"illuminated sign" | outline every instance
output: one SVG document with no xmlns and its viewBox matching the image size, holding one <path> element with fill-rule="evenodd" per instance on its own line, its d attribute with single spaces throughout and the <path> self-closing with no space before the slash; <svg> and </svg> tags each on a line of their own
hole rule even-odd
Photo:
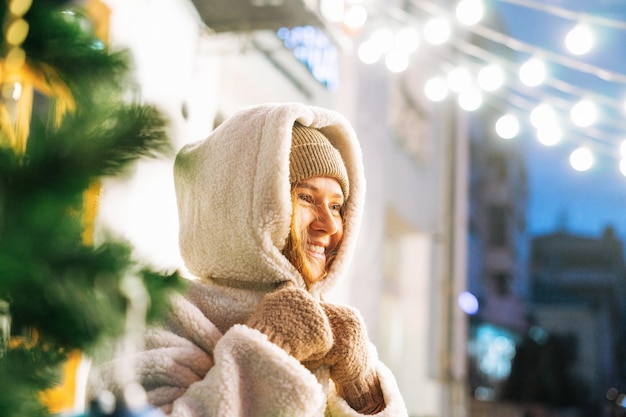
<svg viewBox="0 0 626 417">
<path fill-rule="evenodd" d="M 326 35 L 320 30 L 311 26 L 300 26 L 292 28 L 282 28 L 277 31 L 278 37 L 283 41 L 284 45 L 287 49 L 291 50 L 295 58 L 306 66 L 314 78 L 329 90 L 333 91 L 337 89 L 339 83 L 338 58 L 338 53 L 337 49 Z"/>
</svg>

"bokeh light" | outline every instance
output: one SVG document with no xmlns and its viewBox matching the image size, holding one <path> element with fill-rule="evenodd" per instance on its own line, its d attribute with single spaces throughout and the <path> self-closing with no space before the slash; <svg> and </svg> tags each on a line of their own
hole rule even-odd
<svg viewBox="0 0 626 417">
<path fill-rule="evenodd" d="M 589 148 L 582 146 L 575 150 L 571 153 L 569 158 L 571 166 L 576 170 L 581 172 L 589 170 L 593 165 L 594 160 L 593 155 L 589 149 Z"/>
<path fill-rule="evenodd" d="M 520 68 L 519 72 L 519 76 L 522 82 L 526 85 L 532 87 L 538 86 L 544 82 L 547 76 L 547 70 L 544 62 L 537 58 L 531 58 L 523 64 Z"/>
<path fill-rule="evenodd" d="M 498 119 L 495 126 L 496 132 L 501 138 L 506 139 L 510 139 L 515 137 L 519 133 L 520 127 L 518 119 L 514 115 L 510 114 L 506 114 Z"/>
<path fill-rule="evenodd" d="M 595 42 L 593 33 L 590 27 L 584 24 L 578 24 L 566 35 L 565 42 L 566 47 L 572 54 L 579 55 L 583 55 L 589 52 L 592 48 Z"/>
<path fill-rule="evenodd" d="M 458 304 L 462 311 L 463 311 L 467 314 L 472 315 L 477 313 L 479 309 L 479 303 L 477 298 L 470 292 L 464 291 L 459 294 L 458 299 Z"/>
<path fill-rule="evenodd" d="M 620 161 L 619 168 L 622 175 L 626 176 L 626 158 L 622 158 Z"/>
<path fill-rule="evenodd" d="M 448 94 L 448 87 L 446 82 L 443 78 L 439 77 L 435 77 L 428 80 L 425 84 L 424 88 L 424 92 L 427 98 L 431 100 L 436 102 L 444 100 Z"/>
<path fill-rule="evenodd" d="M 359 46 L 358 50 L 358 54 L 359 58 L 363 63 L 368 64 L 373 64 L 377 62 L 381 58 L 382 54 L 381 52 L 373 42 L 369 41 L 365 41 Z"/>
<path fill-rule="evenodd" d="M 459 92 L 466 89 L 470 87 L 471 81 L 471 75 L 468 69 L 464 67 L 456 67 L 449 72 L 447 77 L 447 81 L 449 89 L 454 92 Z"/>
<path fill-rule="evenodd" d="M 562 130 L 558 124 L 549 124 L 538 128 L 537 133 L 537 138 L 540 143 L 546 146 L 553 146 L 557 144 L 561 141 L 562 137 Z"/>
<path fill-rule="evenodd" d="M 360 4 L 354 4 L 349 7 L 346 11 L 343 20 L 344 25 L 349 29 L 353 31 L 359 29 L 364 26 L 367 20 L 368 16 L 367 10 Z"/>
<path fill-rule="evenodd" d="M 456 8 L 456 16 L 459 22 L 465 25 L 469 26 L 474 25 L 479 22 L 482 18 L 484 14 L 484 6 L 482 0 L 461 0 L 458 4 Z"/>
<path fill-rule="evenodd" d="M 451 34 L 451 30 L 450 23 L 446 19 L 442 18 L 433 18 L 427 22 L 424 28 L 424 36 L 427 41 L 433 45 L 437 45 L 445 43 L 449 38 Z"/>
<path fill-rule="evenodd" d="M 458 99 L 459 106 L 464 110 L 469 111 L 474 111 L 478 109 L 482 104 L 482 95 L 479 89 L 473 86 L 465 89 L 459 92 Z"/>
<path fill-rule="evenodd" d="M 535 128 L 539 129 L 543 127 L 549 126 L 557 123 L 557 119 L 555 110 L 552 106 L 546 103 L 541 103 L 532 110 L 530 114 L 530 119 L 531 123 Z"/>
<path fill-rule="evenodd" d="M 407 53 L 411 53 L 415 51 L 419 46 L 420 39 L 418 31 L 413 27 L 408 26 L 401 29 L 397 32 L 395 36 L 396 48 Z"/>
<path fill-rule="evenodd" d="M 499 65 L 492 64 L 484 67 L 480 70 L 477 77 L 477 81 L 480 87 L 486 91 L 495 91 L 500 88 L 503 84 L 505 79 L 504 72 Z"/>
<path fill-rule="evenodd" d="M 336 23 L 343 21 L 344 16 L 345 2 L 342 0 L 321 0 L 319 4 L 320 11 L 323 17 L 328 21 Z"/>
<path fill-rule="evenodd" d="M 597 108 L 595 104 L 589 100 L 583 99 L 577 103 L 573 106 L 570 112 L 570 118 L 574 124 L 580 127 L 587 127 L 593 125 L 597 119 L 598 113 Z"/>
<path fill-rule="evenodd" d="M 391 29 L 384 27 L 376 30 L 372 33 L 369 39 L 373 46 L 377 48 L 381 53 L 385 53 L 393 48 L 395 41 L 395 37 Z"/>
<path fill-rule="evenodd" d="M 400 50 L 395 49 L 387 53 L 385 60 L 385 64 L 388 70 L 395 73 L 398 73 L 406 70 L 409 64 L 409 57 L 407 53 Z"/>
</svg>

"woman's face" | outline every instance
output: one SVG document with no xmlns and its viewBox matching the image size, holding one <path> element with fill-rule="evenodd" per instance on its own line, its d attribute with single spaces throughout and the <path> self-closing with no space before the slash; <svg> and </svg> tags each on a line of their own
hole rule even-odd
<svg viewBox="0 0 626 417">
<path fill-rule="evenodd" d="M 297 228 L 296 232 L 303 247 L 304 261 L 310 272 L 309 285 L 320 280 L 325 276 L 328 258 L 339 248 L 343 235 L 343 227 L 342 210 L 344 199 L 341 187 L 336 179 L 327 177 L 315 177 L 301 181 L 295 185 L 294 194 L 296 198 L 294 215 Z"/>
</svg>

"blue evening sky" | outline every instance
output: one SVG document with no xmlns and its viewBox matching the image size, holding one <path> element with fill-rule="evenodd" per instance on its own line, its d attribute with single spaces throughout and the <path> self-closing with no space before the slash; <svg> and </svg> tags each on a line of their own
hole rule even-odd
<svg viewBox="0 0 626 417">
<path fill-rule="evenodd" d="M 569 165 L 569 154 L 573 148 L 570 138 L 564 137 L 562 143 L 553 147 L 542 146 L 531 134 L 517 139 L 527 142 L 529 178 L 529 195 L 528 228 L 533 235 L 554 231 L 559 224 L 565 223 L 570 231 L 587 235 L 598 236 L 607 225 L 613 225 L 622 239 L 626 241 L 626 178 L 619 171 L 619 160 L 615 157 L 609 157 L 605 150 L 614 149 L 618 152 L 619 142 L 615 139 L 622 136 L 626 139 L 626 113 L 621 109 L 613 109 L 612 123 L 623 124 L 606 136 L 609 146 L 599 147 L 606 152 L 598 154 L 594 167 L 586 172 L 577 172 Z M 626 29 L 605 29 L 599 34 L 594 51 L 582 58 L 571 55 L 563 45 L 563 39 L 574 23 L 544 12 L 498 0 L 492 0 L 488 4 L 497 5 L 511 36 L 524 42 L 570 57 L 578 59 L 611 71 L 626 74 Z M 626 2 L 622 0 L 545 0 L 541 3 L 583 13 L 606 17 L 626 22 Z M 592 92 L 623 101 L 626 97 L 626 85 L 611 83 L 564 68 L 552 68 L 553 73 L 564 81 Z M 519 53 L 519 63 L 523 62 L 529 56 Z"/>
</svg>

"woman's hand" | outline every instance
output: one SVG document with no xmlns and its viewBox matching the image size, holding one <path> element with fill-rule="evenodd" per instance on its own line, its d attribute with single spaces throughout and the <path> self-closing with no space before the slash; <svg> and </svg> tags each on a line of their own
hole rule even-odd
<svg viewBox="0 0 626 417">
<path fill-rule="evenodd" d="M 267 335 L 269 340 L 283 349 L 301 362 L 315 360 L 320 358 L 327 354 L 333 344 L 333 334 L 327 317 L 319 302 L 304 290 L 296 288 L 291 282 L 287 282 L 272 292 L 267 294 L 262 300 L 256 310 L 247 322 L 247 326 L 257 329 Z"/>
<path fill-rule="evenodd" d="M 346 400 L 351 407 L 362 414 L 374 414 L 385 409 L 385 404 L 374 362 L 370 356 L 368 348 L 369 343 L 365 326 L 362 320 L 356 311 L 348 307 L 325 303 L 321 303 L 330 323 L 333 333 L 334 343 L 328 354 L 318 361 L 306 364 L 310 367 L 325 365 L 329 366 L 331 378 L 334 382 L 339 395 Z"/>
</svg>

